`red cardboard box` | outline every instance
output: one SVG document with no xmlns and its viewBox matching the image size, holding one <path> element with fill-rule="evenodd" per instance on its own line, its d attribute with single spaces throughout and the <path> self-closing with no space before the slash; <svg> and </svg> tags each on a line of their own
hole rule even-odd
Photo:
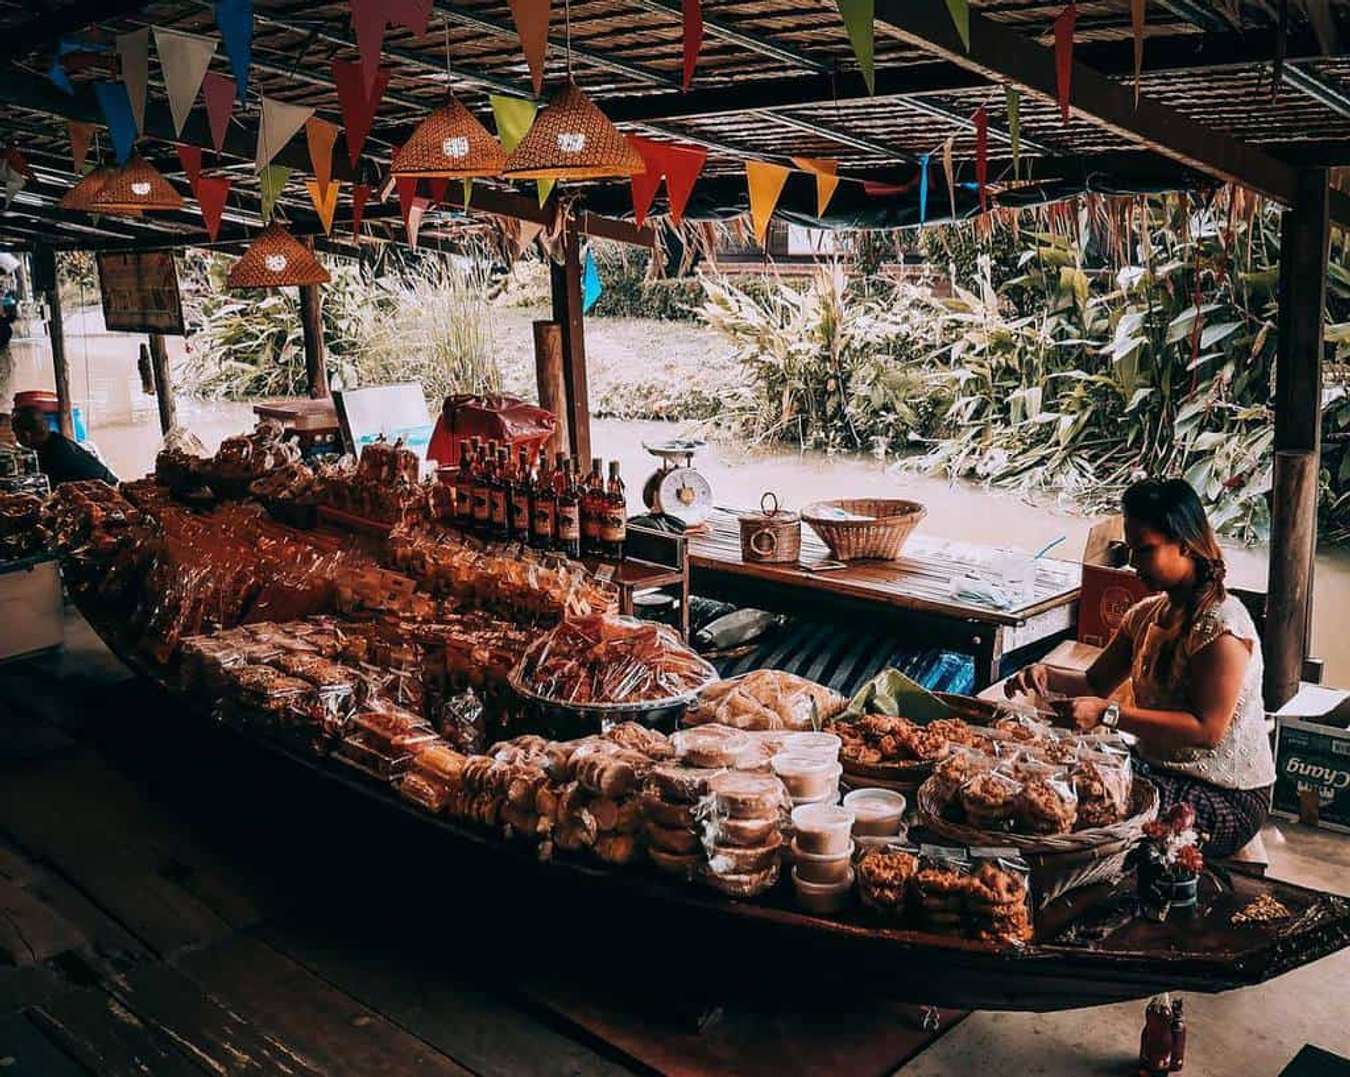
<svg viewBox="0 0 1350 1077">
<path fill-rule="evenodd" d="M 1130 567 L 1112 564 L 1119 559 L 1117 543 L 1123 542 L 1123 519 L 1118 515 L 1099 522 L 1092 528 L 1085 547 L 1079 608 L 1077 640 L 1098 647 L 1106 646 L 1128 609 L 1151 592 Z"/>
</svg>

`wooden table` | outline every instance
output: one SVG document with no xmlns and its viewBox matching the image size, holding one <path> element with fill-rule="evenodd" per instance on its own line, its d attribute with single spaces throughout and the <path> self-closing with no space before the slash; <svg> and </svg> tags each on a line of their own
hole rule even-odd
<svg viewBox="0 0 1350 1077">
<path fill-rule="evenodd" d="M 708 532 L 688 534 L 691 589 L 702 595 L 786 613 L 887 628 L 899 636 L 927 646 L 945 646 L 974 655 L 976 666 L 976 691 L 997 680 L 1005 657 L 1049 645 L 1068 634 L 1075 625 L 1082 567 L 1075 562 L 1040 560 L 1031 599 L 1005 610 L 951 595 L 950 578 L 967 573 L 972 563 L 993 553 L 989 548 L 934 538 L 920 532 L 912 536 L 898 562 L 855 562 L 841 569 L 817 570 L 810 566 L 830 558 L 826 546 L 803 524 L 800 563 L 768 564 L 742 560 L 738 524 L 734 514 L 718 509 L 710 519 Z"/>
</svg>

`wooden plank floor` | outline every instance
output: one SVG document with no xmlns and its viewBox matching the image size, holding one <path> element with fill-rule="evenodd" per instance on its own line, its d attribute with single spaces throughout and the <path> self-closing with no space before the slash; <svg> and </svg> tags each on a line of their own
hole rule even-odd
<svg viewBox="0 0 1350 1077">
<path fill-rule="evenodd" d="M 480 909 L 474 921 L 419 882 L 405 882 L 381 851 L 382 835 L 362 831 L 360 816 L 339 821 L 276 808 L 248 774 L 212 773 L 213 760 L 192 754 L 174 768 L 174 743 L 137 741 L 138 718 L 159 699 L 111 666 L 79 662 L 72 653 L 0 670 L 0 1070 L 6 1077 L 268 1075 L 379 1077 L 383 1075 L 714 1073 L 890 1072 L 932 1040 L 914 1007 L 794 1009 L 768 984 L 768 1008 L 661 997 L 645 964 L 621 972 L 613 992 L 583 990 L 567 972 L 585 964 L 584 940 L 573 940 L 541 910 L 536 924 L 496 924 Z M 539 932 L 556 943 L 533 967 L 493 964 L 492 938 L 508 931 Z M 76 627 L 74 651 L 94 646 Z M 445 864 L 446 885 L 464 885 Z M 717 1015 L 700 1031 L 698 1016 Z"/>
</svg>

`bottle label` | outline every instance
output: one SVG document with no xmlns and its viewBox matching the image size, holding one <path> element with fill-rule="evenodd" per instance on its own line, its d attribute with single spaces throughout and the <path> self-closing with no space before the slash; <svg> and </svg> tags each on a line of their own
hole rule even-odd
<svg viewBox="0 0 1350 1077">
<path fill-rule="evenodd" d="M 457 486 L 455 493 L 455 511 L 457 516 L 463 518 L 470 518 L 473 514 L 473 496 L 471 486 L 467 485 Z"/>
<path fill-rule="evenodd" d="M 473 516 L 475 520 L 487 522 L 490 518 L 490 505 L 489 494 L 486 488 L 479 488 L 475 487 L 473 491 Z"/>
<path fill-rule="evenodd" d="M 567 505 L 558 507 L 557 514 L 557 526 L 558 538 L 563 541 L 578 540 L 580 535 L 579 505 Z"/>
<path fill-rule="evenodd" d="M 507 498 L 505 490 L 493 490 L 490 495 L 490 509 L 492 522 L 504 527 L 507 522 Z"/>
<path fill-rule="evenodd" d="M 581 525 L 582 535 L 589 540 L 598 539 L 601 534 L 601 513 L 588 509 L 581 514 Z"/>
<path fill-rule="evenodd" d="M 514 531 L 523 533 L 529 529 L 531 517 L 528 492 L 519 492 L 512 497 L 511 504 L 511 526 Z"/>
<path fill-rule="evenodd" d="M 536 505 L 533 518 L 533 533 L 540 538 L 550 539 L 554 536 L 555 528 L 554 508 L 552 503 L 541 503 Z"/>
<path fill-rule="evenodd" d="M 600 537 L 604 542 L 620 543 L 626 539 L 626 513 L 616 508 L 607 507 L 600 518 Z"/>
</svg>

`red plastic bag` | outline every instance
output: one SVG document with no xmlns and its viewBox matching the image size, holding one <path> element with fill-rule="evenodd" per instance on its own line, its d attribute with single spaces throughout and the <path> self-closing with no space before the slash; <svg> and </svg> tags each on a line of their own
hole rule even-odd
<svg viewBox="0 0 1350 1077">
<path fill-rule="evenodd" d="M 459 394 L 446 398 L 428 447 L 428 457 L 446 467 L 458 465 L 459 440 L 475 437 L 496 441 L 509 447 L 513 456 L 518 447 L 526 447 L 532 458 L 556 430 L 557 423 L 553 414 L 547 410 L 513 397 L 502 395 L 485 396 Z"/>
</svg>

